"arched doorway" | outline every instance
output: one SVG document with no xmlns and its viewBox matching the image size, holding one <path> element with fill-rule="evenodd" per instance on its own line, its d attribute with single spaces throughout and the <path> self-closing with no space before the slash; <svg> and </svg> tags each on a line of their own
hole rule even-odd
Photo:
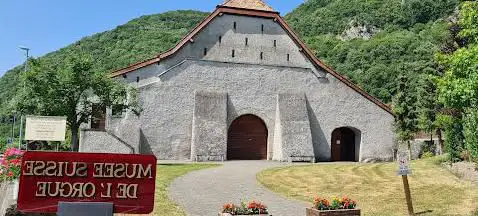
<svg viewBox="0 0 478 216">
<path fill-rule="evenodd" d="M 357 150 L 359 150 L 360 134 L 356 134 L 352 129 L 344 127 L 338 128 L 333 131 L 332 136 L 331 151 L 332 155 L 332 161 L 358 161 L 358 155 Z"/>
<path fill-rule="evenodd" d="M 267 141 L 268 133 L 267 128 L 264 122 L 258 117 L 254 115 L 243 115 L 234 120 L 229 128 L 228 134 L 227 153 L 227 160 L 267 160 Z"/>
</svg>

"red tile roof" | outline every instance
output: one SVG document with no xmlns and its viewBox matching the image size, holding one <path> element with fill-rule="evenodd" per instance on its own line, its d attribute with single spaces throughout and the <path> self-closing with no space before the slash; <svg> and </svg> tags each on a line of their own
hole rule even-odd
<svg viewBox="0 0 478 216">
<path fill-rule="evenodd" d="M 266 4 L 261 0 L 227 0 L 226 2 L 222 4 L 222 6 L 236 8 L 249 9 L 267 11 L 274 11 L 274 9 Z"/>
</svg>

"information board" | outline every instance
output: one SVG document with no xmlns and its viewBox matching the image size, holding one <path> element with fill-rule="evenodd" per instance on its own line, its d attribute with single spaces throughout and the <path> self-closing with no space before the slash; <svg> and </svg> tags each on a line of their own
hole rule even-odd
<svg viewBox="0 0 478 216">
<path fill-rule="evenodd" d="M 66 125 L 67 121 L 66 117 L 41 116 L 26 116 L 25 140 L 53 141 L 65 141 Z"/>
</svg>

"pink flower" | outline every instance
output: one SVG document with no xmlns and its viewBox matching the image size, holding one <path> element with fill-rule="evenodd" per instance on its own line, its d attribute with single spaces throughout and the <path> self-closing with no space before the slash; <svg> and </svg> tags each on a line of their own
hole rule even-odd
<svg viewBox="0 0 478 216">
<path fill-rule="evenodd" d="M 17 158 L 12 160 L 11 159 L 11 163 L 15 166 L 19 166 L 21 163 L 21 158 Z"/>
<path fill-rule="evenodd" d="M 11 156 L 21 156 L 23 155 L 23 151 L 20 150 L 15 148 L 11 148 L 7 149 L 4 153 L 4 157 L 7 158 Z"/>
</svg>

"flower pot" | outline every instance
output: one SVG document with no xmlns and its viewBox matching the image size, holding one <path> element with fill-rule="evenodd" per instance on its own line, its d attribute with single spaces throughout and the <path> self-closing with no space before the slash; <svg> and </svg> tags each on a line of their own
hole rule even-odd
<svg viewBox="0 0 478 216">
<path fill-rule="evenodd" d="M 361 214 L 361 213 L 360 209 L 351 209 L 331 210 L 319 210 L 311 208 L 307 208 L 306 211 L 306 216 L 360 216 Z"/>
<path fill-rule="evenodd" d="M 247 216 L 245 215 L 233 215 L 229 213 L 219 213 L 218 216 Z M 260 214 L 258 215 L 247 215 L 250 216 L 270 216 L 267 214 Z"/>
<path fill-rule="evenodd" d="M 18 199 L 19 187 L 19 180 L 17 179 L 15 180 L 14 180 L 10 182 L 10 186 L 12 187 L 12 196 L 13 196 L 12 198 L 13 200 L 17 200 Z"/>
</svg>

